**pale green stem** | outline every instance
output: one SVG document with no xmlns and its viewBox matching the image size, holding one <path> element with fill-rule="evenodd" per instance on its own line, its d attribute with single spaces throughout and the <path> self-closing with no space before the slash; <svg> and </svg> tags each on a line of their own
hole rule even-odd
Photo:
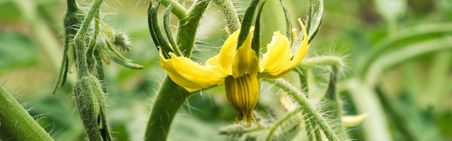
<svg viewBox="0 0 452 141">
<path fill-rule="evenodd" d="M 344 66 L 345 66 L 345 64 L 342 57 L 336 56 L 317 56 L 319 57 L 314 57 L 305 59 L 298 67 L 305 69 L 309 69 L 318 66 L 333 66 L 338 68 L 338 69 Z"/>
<path fill-rule="evenodd" d="M 302 107 L 304 111 L 308 115 L 312 115 L 312 120 L 314 120 L 324 132 L 329 141 L 337 141 L 338 139 L 337 135 L 334 132 L 325 119 L 317 112 L 315 110 L 314 106 L 311 105 L 305 95 L 294 86 L 288 82 L 283 79 L 264 79 L 264 80 L 277 86 L 288 93 L 300 107 Z"/>
<path fill-rule="evenodd" d="M 186 90 L 172 81 L 169 77 L 166 77 L 162 84 L 154 102 L 147 126 L 145 134 L 145 141 L 166 141 L 169 132 L 171 127 L 172 122 L 176 114 L 179 109 L 190 95 L 190 93 Z M 192 49 L 194 45 L 195 37 L 198 25 L 201 18 L 203 14 L 210 2 L 209 0 L 204 0 L 202 1 L 197 1 L 187 15 L 191 18 L 180 19 L 180 26 L 178 31 L 177 40 L 177 44 L 186 57 L 190 57 Z"/>
<path fill-rule="evenodd" d="M 149 119 L 145 135 L 145 141 L 166 141 L 173 120 L 178 110 L 190 95 L 190 93 L 183 88 L 179 86 L 172 81 L 167 77 L 166 77 L 162 84 L 153 104 L 151 115 Z"/>
<path fill-rule="evenodd" d="M 303 109 L 304 108 L 299 108 L 295 109 L 296 110 L 290 112 L 283 117 L 281 118 L 272 125 L 265 139 L 265 141 L 271 141 L 273 136 L 277 129 L 281 127 L 283 124 L 284 123 L 288 122 L 290 120 L 295 116 L 299 115 L 300 113 Z"/>
<path fill-rule="evenodd" d="M 385 54 L 384 56 L 380 56 L 379 59 L 375 60 L 369 68 L 369 70 L 364 77 L 364 81 L 368 86 L 373 87 L 377 84 L 380 77 L 386 69 L 400 63 L 420 55 L 437 51 L 448 50 L 452 49 L 452 36 L 449 37 L 436 39 L 435 39 L 415 44 L 393 52 Z"/>
<path fill-rule="evenodd" d="M 409 47 L 406 47 L 379 57 L 379 59 L 375 60 L 369 68 L 364 78 L 364 86 L 361 81 L 352 79 L 349 84 L 349 90 L 351 91 L 354 102 L 357 106 L 359 111 L 362 113 L 370 113 L 371 115 L 364 123 L 365 130 L 368 140 L 373 141 L 390 141 L 389 133 L 386 120 L 383 115 L 384 115 L 380 104 L 375 96 L 377 95 L 370 89 L 375 87 L 378 83 L 379 79 L 383 73 L 388 68 L 417 56 L 424 54 L 442 50 L 452 49 L 452 37 L 434 39 L 416 44 Z"/>
<path fill-rule="evenodd" d="M 260 126 L 249 128 L 248 128 L 241 126 L 235 126 L 231 127 L 227 127 L 222 129 L 220 129 L 220 134 L 228 135 L 243 134 L 255 132 L 266 130 L 270 129 L 272 127 L 268 126 Z"/>
<path fill-rule="evenodd" d="M 161 3 L 166 6 L 171 6 L 171 10 L 174 15 L 179 19 L 181 20 L 186 18 L 187 16 L 186 8 L 177 2 L 173 0 L 160 0 Z"/>
<path fill-rule="evenodd" d="M 370 52 L 358 66 L 358 72 L 357 74 L 361 77 L 367 72 L 370 66 L 374 60 L 378 59 L 381 55 L 382 54 L 389 49 L 394 48 L 392 44 L 416 37 L 420 36 L 443 35 L 452 34 L 452 24 L 430 24 L 426 25 L 421 25 L 414 27 L 404 29 L 397 32 L 397 34 L 392 34 L 381 40 L 381 41 L 374 45 L 372 52 Z"/>
<path fill-rule="evenodd" d="M 450 74 L 452 63 L 451 64 L 452 52 L 450 51 L 448 52 L 443 52 L 437 53 L 433 60 L 431 70 L 430 70 L 428 83 L 426 91 L 423 93 L 428 94 L 434 94 L 438 96 L 434 96 L 430 95 L 429 97 L 424 97 L 429 99 L 427 100 L 429 101 L 439 101 L 442 95 L 447 93 L 448 92 L 443 90 L 449 86 L 448 82 L 451 79 L 447 79 L 448 74 Z"/>
<path fill-rule="evenodd" d="M 30 24 L 32 33 L 35 40 L 40 46 L 44 48 L 49 58 L 50 62 L 55 69 L 59 69 L 58 67 L 60 62 L 58 61 L 61 56 L 61 55 L 58 51 L 60 46 L 58 42 L 52 32 L 50 28 L 46 25 L 44 21 L 43 22 L 36 13 L 38 13 L 36 9 L 35 3 L 34 1 L 22 0 L 14 0 L 14 1 L 23 15 L 22 15 Z"/>
<path fill-rule="evenodd" d="M 363 125 L 365 136 L 365 141 L 391 141 L 391 136 L 385 115 L 381 107 L 383 106 L 379 102 L 375 92 L 372 88 L 365 85 L 360 81 L 356 79 L 352 79 L 347 82 L 347 86 L 346 86 L 351 94 L 353 102 L 356 106 L 359 113 L 367 113 L 370 115 L 363 121 Z"/>
<path fill-rule="evenodd" d="M 221 9 L 226 19 L 226 22 L 231 33 L 232 32 L 233 32 L 240 28 L 240 21 L 236 11 L 233 4 L 231 0 L 213 0 L 218 7 L 219 5 L 220 11 Z"/>
<path fill-rule="evenodd" d="M 29 114 L 14 98 L 14 97 L 9 94 L 1 87 L 0 88 L 0 140 L 11 141 L 51 141 L 53 140 L 49 134 L 32 118 Z"/>
<path fill-rule="evenodd" d="M 304 119 L 306 120 L 304 121 L 306 126 L 306 128 L 305 128 L 308 141 L 316 141 L 315 131 L 314 130 L 313 126 L 309 120 L 308 119 Z"/>
<path fill-rule="evenodd" d="M 87 35 L 90 23 L 92 22 L 101 5 L 103 1 L 104 0 L 96 0 L 92 6 L 88 14 L 87 15 L 84 19 L 80 28 L 80 29 L 74 37 L 75 43 L 74 43 L 76 58 L 77 69 L 78 73 L 78 77 L 81 78 L 88 75 L 89 73 L 86 54 L 87 50 L 87 47 L 85 39 Z"/>
<path fill-rule="evenodd" d="M 61 45 L 55 36 L 52 32 L 49 26 L 46 25 L 46 24 L 37 14 L 36 6 L 34 1 L 22 0 L 15 0 L 12 2 L 15 2 L 18 8 L 21 12 L 24 15 L 22 15 L 28 23 L 30 23 L 32 39 L 35 42 L 41 47 L 42 47 L 47 54 L 48 60 L 51 60 L 47 63 L 50 63 L 53 68 L 58 71 L 60 63 L 59 60 L 62 56 L 60 52 L 60 47 Z M 73 76 L 69 75 L 67 80 L 71 83 L 75 83 L 75 79 Z"/>
</svg>

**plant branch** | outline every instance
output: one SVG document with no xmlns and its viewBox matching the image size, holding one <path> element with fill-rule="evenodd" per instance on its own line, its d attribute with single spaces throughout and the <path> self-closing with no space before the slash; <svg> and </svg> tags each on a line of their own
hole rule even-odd
<svg viewBox="0 0 452 141">
<path fill-rule="evenodd" d="M 213 0 L 213 1 L 222 11 L 226 19 L 226 22 L 231 33 L 235 31 L 240 28 L 240 21 L 236 11 L 233 4 L 231 0 Z"/>
<path fill-rule="evenodd" d="M 171 12 L 180 20 L 185 19 L 187 16 L 186 8 L 177 2 L 173 0 L 160 0 L 161 1 L 159 2 L 165 6 L 171 6 Z"/>
<path fill-rule="evenodd" d="M 23 141 L 51 141 L 53 140 L 49 134 L 40 126 L 18 102 L 9 94 L 1 87 L 0 88 L 0 130 L 0 140 Z"/>
<path fill-rule="evenodd" d="M 151 115 L 149 119 L 145 135 L 145 141 L 166 141 L 170 128 L 172 122 L 178 110 L 190 95 L 190 93 L 183 88 L 179 86 L 172 81 L 171 81 L 169 77 L 166 77 L 162 84 L 153 104 Z"/>
<path fill-rule="evenodd" d="M 335 141 L 339 140 L 337 136 L 327 122 L 319 113 L 315 111 L 315 109 L 309 102 L 305 95 L 294 86 L 288 82 L 283 79 L 264 79 L 264 80 L 277 86 L 288 93 L 300 107 L 302 107 L 305 112 L 309 115 L 312 115 L 312 120 L 314 120 L 320 127 L 324 132 L 329 141 Z"/>
</svg>

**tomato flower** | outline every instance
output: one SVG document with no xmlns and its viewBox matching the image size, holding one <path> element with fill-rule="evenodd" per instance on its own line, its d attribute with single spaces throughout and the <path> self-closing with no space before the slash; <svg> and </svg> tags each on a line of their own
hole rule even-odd
<svg viewBox="0 0 452 141">
<path fill-rule="evenodd" d="M 306 29 L 300 19 L 298 21 L 304 36 L 295 54 L 292 53 L 290 40 L 278 31 L 274 32 L 272 40 L 267 46 L 267 51 L 260 60 L 258 54 L 252 48 L 252 29 L 248 34 L 243 44 L 237 48 L 239 33 L 239 29 L 230 35 L 224 43 L 219 53 L 209 59 L 202 65 L 195 62 L 183 56 L 178 56 L 173 53 L 169 53 L 170 58 L 166 58 L 161 51 L 160 56 L 160 64 L 166 71 L 171 80 L 183 87 L 189 92 L 193 92 L 220 84 L 225 83 L 227 99 L 238 112 L 237 120 L 250 122 L 254 120 L 253 110 L 257 102 L 259 95 L 259 77 L 274 78 L 278 78 L 289 72 L 299 64 L 306 54 L 309 46 Z"/>
</svg>

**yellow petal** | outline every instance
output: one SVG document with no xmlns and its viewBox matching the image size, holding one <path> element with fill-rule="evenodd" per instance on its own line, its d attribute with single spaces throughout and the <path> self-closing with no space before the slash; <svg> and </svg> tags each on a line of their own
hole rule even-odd
<svg viewBox="0 0 452 141">
<path fill-rule="evenodd" d="M 246 74 L 257 73 L 258 71 L 258 65 L 259 60 L 256 53 L 252 48 L 251 43 L 252 45 L 252 29 L 251 29 L 247 36 L 247 37 L 242 45 L 237 49 L 232 66 L 232 75 L 236 78 Z"/>
<path fill-rule="evenodd" d="M 225 74 L 232 74 L 232 70 L 231 70 L 234 59 L 236 53 L 236 49 L 238 40 L 238 37 L 240 32 L 241 31 L 237 30 L 227 38 L 222 47 L 218 55 L 213 57 L 210 59 L 209 59 L 208 63 L 212 63 L 214 61 L 211 61 L 216 59 L 218 60 L 218 64 L 220 65 L 222 69 Z M 214 58 L 217 57 L 219 58 Z"/>
<path fill-rule="evenodd" d="M 278 32 L 276 32 L 271 43 L 267 47 L 267 51 L 264 55 L 262 61 L 260 65 L 260 71 L 264 76 L 273 78 L 282 76 L 291 70 L 298 65 L 305 56 L 308 50 L 309 45 L 308 44 L 308 36 L 305 27 L 299 18 L 298 20 L 300 25 L 302 29 L 304 35 L 299 47 L 294 55 L 292 55 L 289 42 L 285 36 Z"/>
<path fill-rule="evenodd" d="M 166 71 L 169 77 L 177 84 L 185 88 L 187 91 L 192 92 L 215 85 L 222 82 L 225 76 L 221 70 L 220 66 L 210 65 L 201 65 L 185 57 L 181 56 L 177 56 L 170 52 L 171 59 L 166 59 L 160 52 L 160 61 L 161 65 Z"/>
<path fill-rule="evenodd" d="M 303 32 L 303 39 L 292 61 L 293 68 L 294 67 L 300 63 L 303 58 L 304 58 L 308 51 L 309 45 L 309 40 L 307 32 L 305 27 L 301 19 L 298 19 L 298 21 L 301 27 L 301 29 Z"/>
<path fill-rule="evenodd" d="M 289 63 L 293 56 L 291 52 L 289 41 L 286 37 L 279 32 L 275 32 L 273 36 L 272 42 L 268 45 L 267 46 L 267 51 L 263 56 L 263 58 L 260 65 L 260 71 L 266 73 L 274 75 L 278 75 L 286 68 L 288 63 Z"/>
</svg>

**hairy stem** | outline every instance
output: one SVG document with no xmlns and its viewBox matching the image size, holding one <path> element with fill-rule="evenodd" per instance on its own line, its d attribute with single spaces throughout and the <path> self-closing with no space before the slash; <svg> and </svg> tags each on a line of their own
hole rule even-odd
<svg viewBox="0 0 452 141">
<path fill-rule="evenodd" d="M 151 115 L 149 119 L 145 135 L 145 141 L 166 141 L 170 128 L 172 122 L 178 110 L 183 104 L 190 94 L 190 93 L 183 88 L 179 86 L 172 81 L 167 77 L 163 82 L 157 95 L 156 96 L 155 101 L 152 108 Z"/>
<path fill-rule="evenodd" d="M 153 104 L 146 131 L 145 136 L 145 141 L 166 141 L 168 134 L 170 130 L 171 124 L 178 110 L 188 97 L 191 94 L 183 88 L 176 84 L 168 77 L 166 77 L 162 84 Z M 191 18 L 186 18 L 180 19 L 180 25 L 177 36 L 177 44 L 180 48 L 182 52 L 185 56 L 190 57 L 192 49 L 194 45 L 195 37 L 198 25 L 201 18 L 203 14 L 210 2 L 210 0 L 201 0 L 196 2 L 187 15 Z M 149 7 L 152 7 L 152 3 L 151 3 Z M 165 3 L 162 1 L 163 5 Z"/>
<path fill-rule="evenodd" d="M 87 63 L 85 39 L 88 32 L 89 26 L 99 9 L 103 1 L 104 0 L 96 0 L 92 6 L 88 14 L 87 15 L 84 19 L 80 28 L 80 29 L 74 37 L 75 42 L 74 46 L 75 46 L 76 61 L 79 78 L 80 78 L 89 74 L 88 64 Z"/>
<path fill-rule="evenodd" d="M 298 66 L 299 68 L 308 69 L 318 66 L 332 66 L 338 68 L 338 69 L 344 66 L 345 66 L 344 60 L 342 57 L 336 56 L 317 56 L 319 57 L 314 57 L 308 58 L 302 61 L 304 62 L 302 63 Z"/>
<path fill-rule="evenodd" d="M 295 116 L 299 115 L 300 113 L 303 109 L 302 108 L 298 108 L 290 112 L 283 117 L 281 118 L 272 125 L 274 126 L 271 126 L 270 130 L 265 139 L 265 141 L 271 141 L 274 134 L 278 128 L 282 126 L 282 125 L 290 120 Z"/>
<path fill-rule="evenodd" d="M 0 130 L 0 140 L 10 141 L 51 141 L 53 140 L 47 132 L 40 126 L 18 102 L 9 94 L 1 87 L 0 88 Z"/>
<path fill-rule="evenodd" d="M 318 124 L 320 127 L 324 132 L 329 141 L 335 141 L 339 140 L 337 136 L 327 122 L 319 113 L 315 111 L 315 109 L 309 102 L 305 95 L 294 86 L 288 82 L 283 79 L 264 79 L 264 80 L 277 86 L 288 93 L 300 107 L 302 107 L 306 114 L 312 116 L 312 120 L 314 120 L 316 124 Z"/>
<path fill-rule="evenodd" d="M 223 13 L 226 19 L 226 22 L 231 33 L 235 31 L 240 28 L 240 21 L 236 11 L 233 4 L 231 0 L 213 0 L 213 1 L 220 9 Z"/>
<path fill-rule="evenodd" d="M 177 18 L 181 20 L 186 18 L 187 16 L 186 8 L 184 7 L 180 4 L 174 0 L 160 0 L 160 3 L 166 6 L 171 6 L 171 11 Z"/>
<path fill-rule="evenodd" d="M 198 0 L 190 10 L 188 14 L 188 18 L 180 20 L 179 27 L 177 35 L 177 44 L 180 48 L 180 50 L 186 57 L 190 57 L 194 46 L 197 29 L 199 25 L 199 22 L 203 14 L 210 2 L 210 0 Z"/>
</svg>

